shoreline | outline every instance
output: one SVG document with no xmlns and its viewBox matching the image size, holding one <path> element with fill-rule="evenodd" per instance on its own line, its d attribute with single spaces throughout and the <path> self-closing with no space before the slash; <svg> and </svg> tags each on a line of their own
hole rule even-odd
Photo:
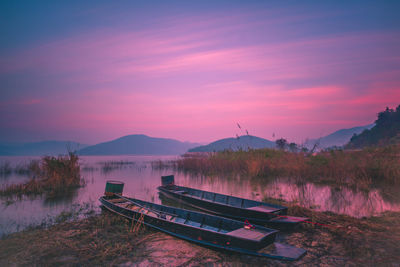
<svg viewBox="0 0 400 267">
<path fill-rule="evenodd" d="M 303 248 L 307 250 L 307 254 L 299 260 L 294 262 L 287 262 L 229 253 L 217 251 L 196 245 L 148 228 L 144 228 L 140 231 L 135 233 L 130 232 L 131 223 L 127 220 L 106 212 L 83 219 L 56 224 L 47 228 L 36 228 L 10 234 L 0 239 L 0 265 L 6 266 L 13 265 L 108 265 L 118 266 L 177 265 L 202 265 L 206 264 L 225 265 L 261 265 L 281 266 L 310 264 L 315 265 L 344 266 L 344 264 L 369 266 L 397 264 L 400 260 L 400 249 L 398 245 L 400 238 L 400 212 L 387 212 L 381 216 L 358 219 L 343 215 L 337 215 L 327 212 L 317 212 L 297 206 L 289 206 L 290 215 L 303 216 L 308 216 L 311 223 L 304 224 L 296 231 L 278 234 L 277 241 Z"/>
</svg>

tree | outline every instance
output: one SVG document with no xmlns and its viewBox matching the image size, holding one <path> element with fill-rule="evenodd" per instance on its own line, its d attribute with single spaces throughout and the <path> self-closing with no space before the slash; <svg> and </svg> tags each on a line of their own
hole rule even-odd
<svg viewBox="0 0 400 267">
<path fill-rule="evenodd" d="M 377 114 L 377 119 L 375 122 L 375 126 L 368 130 L 364 130 L 361 134 L 355 135 L 351 138 L 349 143 L 346 146 L 346 148 L 361 148 L 369 146 L 382 146 L 399 143 L 400 127 L 400 104 L 396 109 L 392 109 L 388 107 L 383 111 Z"/>
<path fill-rule="evenodd" d="M 282 138 L 279 139 L 275 141 L 277 142 L 275 142 L 278 149 L 283 150 L 287 147 L 288 144 L 286 139 Z"/>
<path fill-rule="evenodd" d="M 293 142 L 288 145 L 290 151 L 293 152 L 298 152 L 299 149 L 297 144 Z"/>
</svg>

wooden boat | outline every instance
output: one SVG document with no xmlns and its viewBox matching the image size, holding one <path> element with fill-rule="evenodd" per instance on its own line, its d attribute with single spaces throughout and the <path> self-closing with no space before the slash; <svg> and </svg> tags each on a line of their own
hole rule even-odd
<svg viewBox="0 0 400 267">
<path fill-rule="evenodd" d="M 104 196 L 100 197 L 100 201 L 104 208 L 122 216 L 174 236 L 205 246 L 218 249 L 251 255 L 271 258 L 283 260 L 296 260 L 307 252 L 303 249 L 294 247 L 278 243 L 274 243 L 275 237 L 278 231 L 260 226 L 255 226 L 238 221 L 203 213 L 176 208 L 157 204 L 123 196 L 119 194 L 111 194 L 109 192 Z"/>
<path fill-rule="evenodd" d="M 182 202 L 182 203 L 207 212 L 221 216 L 243 221 L 248 221 L 252 223 L 264 225 L 265 224 L 272 227 L 282 229 L 290 229 L 302 222 L 307 220 L 307 218 L 301 217 L 287 216 L 287 207 L 237 197 L 205 191 L 188 187 L 178 186 L 174 184 L 174 175 L 162 176 L 162 186 L 158 186 L 158 190 L 166 196 Z"/>
</svg>

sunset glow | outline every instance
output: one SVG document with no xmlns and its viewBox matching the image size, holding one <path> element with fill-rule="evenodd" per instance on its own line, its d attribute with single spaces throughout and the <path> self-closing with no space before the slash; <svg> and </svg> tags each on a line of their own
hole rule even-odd
<svg viewBox="0 0 400 267">
<path fill-rule="evenodd" d="M 399 3 L 362 1 L 339 5 L 318 2 L 306 5 L 302 3 L 285 4 L 257 2 L 234 2 L 228 1 L 191 3 L 183 2 L 114 2 L 104 1 L 83 5 L 53 2 L 48 3 L 5 1 L 0 4 L 1 23 L 0 62 L 0 141 L 72 140 L 92 144 L 109 140 L 130 134 L 145 134 L 150 136 L 172 138 L 183 141 L 208 142 L 244 133 L 237 127 L 237 122 L 251 134 L 271 140 L 281 137 L 298 142 L 328 134 L 339 129 L 371 124 L 376 118 L 376 114 L 387 106 L 394 107 L 400 103 L 400 20 L 398 14 Z"/>
</svg>

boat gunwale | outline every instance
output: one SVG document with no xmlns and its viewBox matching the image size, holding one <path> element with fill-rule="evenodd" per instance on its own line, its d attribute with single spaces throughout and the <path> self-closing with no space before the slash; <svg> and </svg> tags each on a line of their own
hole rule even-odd
<svg viewBox="0 0 400 267">
<path fill-rule="evenodd" d="M 251 239 L 241 237 L 237 236 L 228 235 L 227 233 L 218 232 L 213 230 L 199 227 L 188 224 L 175 222 L 167 220 L 157 216 L 156 219 L 165 221 L 169 223 L 173 223 L 177 224 L 182 225 L 190 229 L 197 229 L 211 233 L 221 235 L 227 237 L 232 237 L 243 240 L 247 240 L 253 242 L 261 243 L 261 241 L 271 235 L 275 234 L 280 231 L 275 229 L 265 227 L 260 225 L 256 225 L 256 229 L 267 231 L 267 233 L 262 240 L 258 241 Z M 172 209 L 182 210 L 186 212 L 198 214 L 205 216 L 209 216 L 216 217 L 219 219 L 227 221 L 235 222 L 235 223 L 239 222 L 240 223 L 241 221 L 236 220 L 220 216 L 215 215 L 211 215 L 206 213 L 182 209 L 170 206 L 155 204 L 157 203 L 150 203 L 155 205 L 164 206 L 168 208 L 174 208 Z M 103 196 L 99 199 L 103 199 L 112 205 L 117 206 L 125 210 L 132 211 L 130 212 L 142 213 L 140 212 L 134 211 L 128 208 L 122 207 L 116 204 L 106 200 Z M 125 217 L 129 219 L 132 219 L 136 221 L 136 219 L 123 215 Z M 132 198 L 126 197 L 130 200 Z M 146 202 L 146 201 L 139 200 L 139 201 Z M 152 209 L 147 207 L 147 209 Z M 116 212 L 116 213 L 121 214 L 121 213 Z M 148 216 L 147 214 L 144 215 Z M 239 229 L 241 228 L 236 228 Z"/>
</svg>

